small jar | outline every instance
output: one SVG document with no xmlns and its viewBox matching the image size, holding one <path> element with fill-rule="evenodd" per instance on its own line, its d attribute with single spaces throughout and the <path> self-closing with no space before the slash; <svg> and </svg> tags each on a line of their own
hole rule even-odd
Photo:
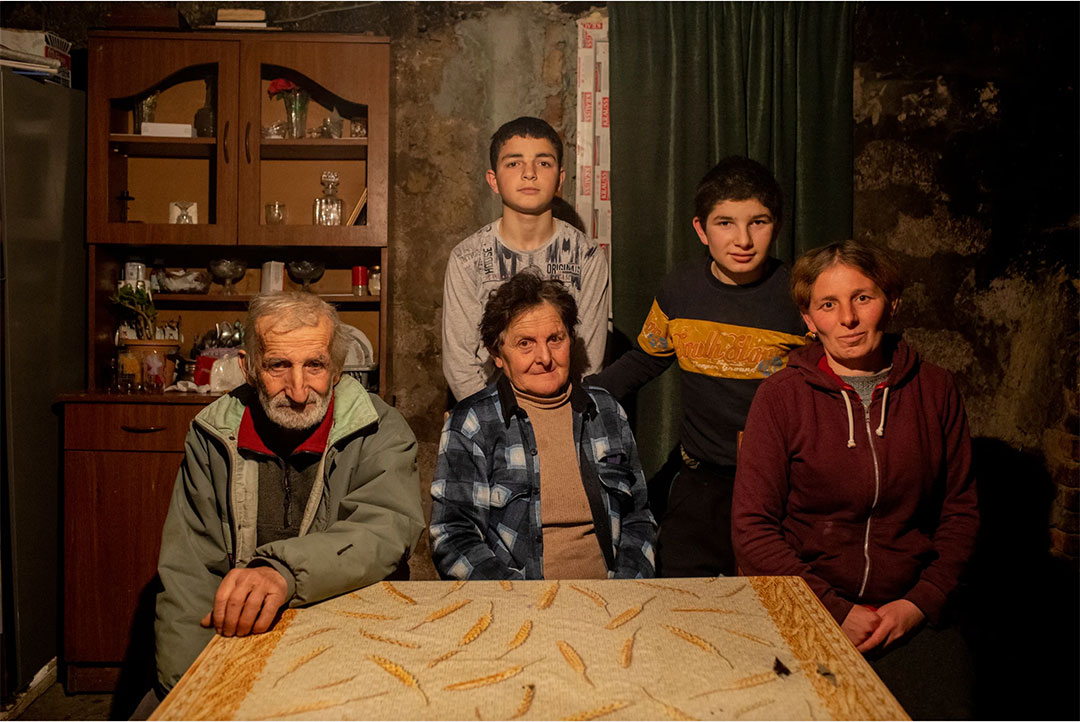
<svg viewBox="0 0 1080 722">
<path fill-rule="evenodd" d="M 369 290 L 371 295 L 376 296 L 381 296 L 381 267 L 378 265 L 373 265 L 369 270 Z"/>
<path fill-rule="evenodd" d="M 157 349 L 149 349 L 142 358 L 142 383 L 143 391 L 149 393 L 162 393 L 166 385 L 165 372 L 165 359 Z"/>
<path fill-rule="evenodd" d="M 116 362 L 116 390 L 120 393 L 134 393 L 140 390 L 142 371 L 138 357 L 132 351 L 125 349 L 118 350 Z"/>
<path fill-rule="evenodd" d="M 352 269 L 352 290 L 354 296 L 364 296 L 368 295 L 369 283 L 369 278 L 368 269 L 363 266 L 354 266 Z"/>
<path fill-rule="evenodd" d="M 272 201 L 265 204 L 265 221 L 266 225 L 285 225 L 287 218 L 287 213 L 286 204 L 281 201 Z"/>
</svg>

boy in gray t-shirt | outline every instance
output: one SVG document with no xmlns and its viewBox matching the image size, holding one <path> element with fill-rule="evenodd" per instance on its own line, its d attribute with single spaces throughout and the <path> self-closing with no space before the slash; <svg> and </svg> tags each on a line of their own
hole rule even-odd
<svg viewBox="0 0 1080 722">
<path fill-rule="evenodd" d="M 580 320 L 578 335 L 581 348 L 574 349 L 583 374 L 598 371 L 602 364 L 606 341 L 609 285 L 607 261 L 599 245 L 568 223 L 553 217 L 551 205 L 564 180 L 562 140 L 549 124 L 538 118 L 522 117 L 502 125 L 492 137 L 487 183 L 503 202 L 503 216 L 460 242 L 450 254 L 444 281 L 443 314 L 443 371 L 452 393 L 459 401 L 483 389 L 494 377 L 495 369 L 480 339 L 479 324 L 488 294 L 521 269 L 531 266 L 539 268 L 543 277 L 562 280 L 578 304 Z"/>
</svg>

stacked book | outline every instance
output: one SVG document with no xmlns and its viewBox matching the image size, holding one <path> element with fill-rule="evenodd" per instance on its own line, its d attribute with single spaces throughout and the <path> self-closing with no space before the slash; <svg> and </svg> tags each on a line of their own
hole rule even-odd
<svg viewBox="0 0 1080 722">
<path fill-rule="evenodd" d="M 0 28 L 0 66 L 12 67 L 16 73 L 45 80 L 67 87 L 71 87 L 71 59 L 69 54 L 71 43 L 50 32 L 35 31 Z"/>
<path fill-rule="evenodd" d="M 267 29 L 267 25 L 265 11 L 261 9 L 229 8 L 219 8 L 217 12 L 217 19 L 214 27 L 234 29 Z"/>
</svg>

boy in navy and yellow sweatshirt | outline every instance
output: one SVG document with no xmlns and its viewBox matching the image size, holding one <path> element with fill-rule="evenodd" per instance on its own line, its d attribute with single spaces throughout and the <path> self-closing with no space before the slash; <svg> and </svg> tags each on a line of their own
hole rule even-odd
<svg viewBox="0 0 1080 722">
<path fill-rule="evenodd" d="M 782 222 L 782 191 L 767 168 L 748 158 L 733 156 L 720 161 L 700 182 L 695 198 L 694 229 L 710 255 L 678 267 L 662 283 L 637 340 L 638 345 L 589 381 L 610 391 L 618 400 L 662 373 L 677 358 L 681 369 L 683 416 L 680 429 L 682 467 L 673 482 L 659 533 L 657 571 L 662 576 L 709 576 L 736 573 L 731 541 L 731 501 L 735 472 L 737 436 L 744 425 L 753 396 L 761 381 L 785 366 L 788 352 L 805 343 L 805 327 L 789 295 L 789 268 L 767 254 Z"/>
</svg>

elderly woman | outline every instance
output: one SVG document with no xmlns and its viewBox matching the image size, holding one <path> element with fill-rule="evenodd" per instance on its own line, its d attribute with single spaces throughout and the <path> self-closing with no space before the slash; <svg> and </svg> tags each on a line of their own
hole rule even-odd
<svg viewBox="0 0 1080 722">
<path fill-rule="evenodd" d="M 963 678 L 966 651 L 956 630 L 925 629 L 923 622 L 940 627 L 946 605 L 971 554 L 978 525 L 975 482 L 971 469 L 970 438 L 963 404 L 950 373 L 923 361 L 902 339 L 884 333 L 904 288 L 898 272 L 884 250 L 849 240 L 810 251 L 796 262 L 792 272 L 792 294 L 816 342 L 791 354 L 787 368 L 762 383 L 749 412 L 739 458 L 733 500 L 733 540 L 738 564 L 745 575 L 800 575 L 911 713 L 925 703 L 962 701 L 955 689 L 934 691 L 933 664 L 960 664 L 940 677 Z M 964 709 L 930 707 L 933 717 L 964 715 Z"/>
<path fill-rule="evenodd" d="M 527 270 L 517 274 L 490 295 L 480 325 L 482 340 L 501 373 L 490 386 L 455 405 L 444 426 L 432 492 L 431 545 L 434 564 L 444 579 L 531 579 L 636 578 L 653 576 L 656 524 L 647 506 L 647 492 L 634 440 L 622 409 L 605 390 L 583 386 L 570 378 L 570 359 L 577 319 L 576 301 L 559 281 L 542 279 Z"/>
</svg>

